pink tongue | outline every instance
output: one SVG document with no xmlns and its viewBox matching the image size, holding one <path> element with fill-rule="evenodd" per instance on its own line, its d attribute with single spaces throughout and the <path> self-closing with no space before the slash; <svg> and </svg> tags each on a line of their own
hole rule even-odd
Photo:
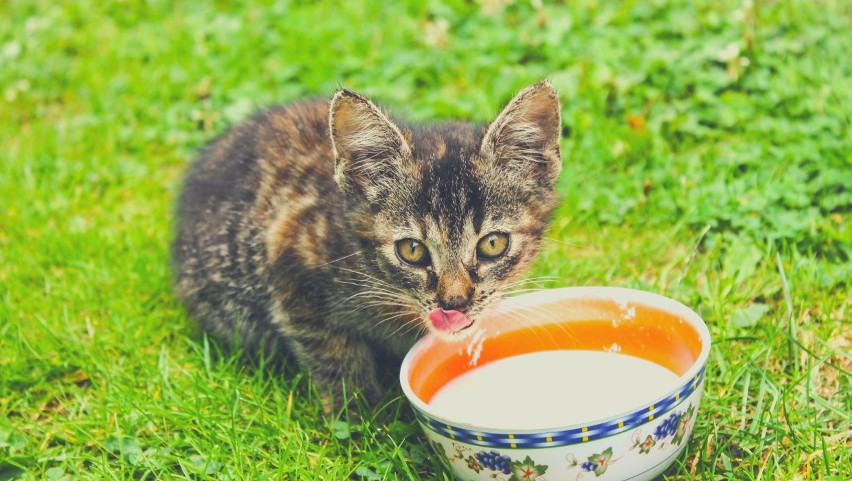
<svg viewBox="0 0 852 481">
<path fill-rule="evenodd" d="M 430 311 L 429 318 L 435 328 L 442 331 L 454 332 L 466 327 L 471 323 L 470 319 L 462 312 L 455 310 L 446 311 L 440 308 Z"/>
</svg>

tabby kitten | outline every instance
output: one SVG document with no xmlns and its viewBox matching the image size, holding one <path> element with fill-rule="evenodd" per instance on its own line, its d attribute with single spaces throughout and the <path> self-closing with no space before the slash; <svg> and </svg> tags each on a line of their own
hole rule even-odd
<svg viewBox="0 0 852 481">
<path fill-rule="evenodd" d="M 255 351 L 290 354 L 309 372 L 315 384 L 338 404 L 357 387 L 372 401 L 383 393 L 376 372 L 385 352 L 400 356 L 423 332 L 432 331 L 451 341 L 463 339 L 502 295 L 503 290 L 533 261 L 556 198 L 554 186 L 561 169 L 560 140 L 560 109 L 556 91 L 548 82 L 541 82 L 523 89 L 487 127 L 463 123 L 410 125 L 399 122 L 362 95 L 339 89 L 331 100 L 306 101 L 273 108 L 230 130 L 212 143 L 190 169 L 178 210 L 179 222 L 173 253 L 177 290 L 193 316 L 211 333 Z"/>
</svg>

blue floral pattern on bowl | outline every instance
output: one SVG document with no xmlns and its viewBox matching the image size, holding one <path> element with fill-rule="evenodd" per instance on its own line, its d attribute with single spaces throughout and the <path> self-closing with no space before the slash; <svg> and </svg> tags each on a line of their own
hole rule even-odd
<svg viewBox="0 0 852 481">
<path fill-rule="evenodd" d="M 547 481 L 542 477 L 553 467 L 543 464 L 539 464 L 528 454 L 522 459 L 515 459 L 496 450 L 473 452 L 470 448 L 458 443 L 453 443 L 454 454 L 448 455 L 441 444 L 433 442 L 433 448 L 451 465 L 462 461 L 469 470 L 476 474 L 483 472 L 491 472 L 491 479 L 510 481 Z M 691 430 L 695 418 L 696 408 L 690 403 L 685 410 L 673 412 L 653 429 L 653 435 L 649 434 L 642 440 L 643 432 L 641 428 L 634 431 L 631 437 L 633 444 L 629 451 L 637 450 L 635 455 L 648 455 L 655 449 L 664 451 L 675 445 L 675 454 L 680 452 L 681 444 Z M 565 456 L 566 463 L 563 468 L 568 471 L 575 471 L 575 479 L 580 480 L 590 474 L 597 478 L 605 475 L 610 467 L 625 458 L 630 452 L 620 453 L 616 457 L 612 445 L 607 448 L 585 457 L 585 461 L 579 461 L 575 455 L 570 453 Z M 510 476 L 504 479 L 500 474 Z"/>
</svg>

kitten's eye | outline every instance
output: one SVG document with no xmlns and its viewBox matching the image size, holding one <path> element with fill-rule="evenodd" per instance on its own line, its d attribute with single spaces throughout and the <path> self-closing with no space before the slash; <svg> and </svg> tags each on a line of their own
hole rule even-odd
<svg viewBox="0 0 852 481">
<path fill-rule="evenodd" d="M 487 235 L 480 240 L 477 246 L 477 254 L 480 258 L 488 260 L 496 259 L 506 253 L 509 243 L 509 234 L 494 232 Z"/>
<path fill-rule="evenodd" d="M 399 257 L 405 262 L 411 265 L 418 266 L 427 266 L 430 262 L 430 258 L 428 250 L 422 243 L 414 239 L 404 239 L 396 242 L 396 250 Z"/>
</svg>

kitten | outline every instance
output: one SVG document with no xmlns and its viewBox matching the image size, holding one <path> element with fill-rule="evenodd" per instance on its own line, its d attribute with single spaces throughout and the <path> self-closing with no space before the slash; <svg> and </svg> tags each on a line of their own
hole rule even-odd
<svg viewBox="0 0 852 481">
<path fill-rule="evenodd" d="M 523 89 L 487 127 L 464 123 L 408 125 L 395 120 L 369 100 L 349 90 L 338 90 L 330 101 L 306 101 L 269 109 L 226 133 L 211 144 L 190 169 L 178 209 L 179 224 L 173 250 L 177 290 L 193 316 L 215 336 L 234 341 L 252 351 L 290 354 L 309 372 L 318 388 L 338 404 L 357 387 L 372 401 L 383 393 L 376 373 L 384 352 L 400 357 L 423 332 L 432 331 L 449 340 L 463 339 L 501 296 L 502 291 L 532 263 L 556 200 L 554 186 L 562 166 L 560 147 L 561 120 L 557 92 L 545 81 Z"/>
</svg>

